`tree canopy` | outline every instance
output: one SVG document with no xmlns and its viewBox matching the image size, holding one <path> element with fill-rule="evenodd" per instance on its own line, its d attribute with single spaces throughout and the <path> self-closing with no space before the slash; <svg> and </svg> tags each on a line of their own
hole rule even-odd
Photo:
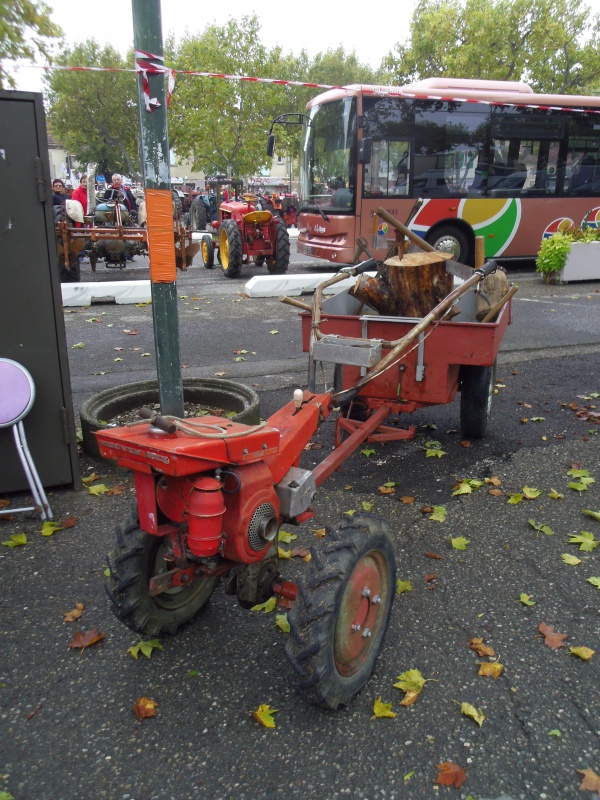
<svg viewBox="0 0 600 800">
<path fill-rule="evenodd" d="M 60 37 L 62 33 L 61 28 L 51 21 L 50 16 L 51 10 L 45 2 L 34 2 L 30 0 L 0 0 L 0 89 L 15 86 L 14 79 L 3 63 L 3 59 L 23 59 L 34 60 L 38 54 L 45 57 L 49 57 L 49 47 L 51 40 Z"/>
<path fill-rule="evenodd" d="M 89 72 L 54 70 L 46 77 L 49 129 L 58 142 L 82 164 L 95 161 L 103 172 L 123 172 L 132 176 L 139 175 L 139 159 L 136 79 L 133 73 L 107 72 Z M 57 56 L 56 63 L 64 65 L 93 66 L 117 68 L 131 67 L 133 63 L 133 52 L 127 62 L 109 45 L 102 46 L 92 39 L 71 48 L 66 48 Z"/>
<path fill-rule="evenodd" d="M 600 15 L 595 14 L 580 0 L 420 0 L 411 19 L 409 40 L 396 46 L 383 61 L 384 72 L 390 82 L 400 84 L 434 76 L 450 76 L 458 78 L 527 81 L 537 92 L 577 94 L 591 93 L 600 85 Z"/>
</svg>

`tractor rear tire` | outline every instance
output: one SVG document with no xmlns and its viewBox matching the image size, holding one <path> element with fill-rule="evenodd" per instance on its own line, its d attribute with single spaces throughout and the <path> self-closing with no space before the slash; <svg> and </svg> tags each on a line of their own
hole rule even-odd
<svg viewBox="0 0 600 800">
<path fill-rule="evenodd" d="M 214 247 L 211 234 L 204 234 L 201 239 L 200 251 L 204 267 L 211 270 L 214 266 Z"/>
<path fill-rule="evenodd" d="M 267 267 L 270 274 L 282 274 L 288 271 L 290 260 L 290 244 L 289 235 L 285 224 L 282 219 L 277 219 L 276 223 L 275 240 L 275 250 L 274 257 L 266 259 Z"/>
<path fill-rule="evenodd" d="M 202 231 L 206 230 L 208 212 L 207 207 L 202 197 L 195 198 L 190 207 L 190 226 L 193 231 Z"/>
<path fill-rule="evenodd" d="M 292 682 L 296 689 L 317 705 L 333 709 L 350 701 L 360 690 L 370 677 L 383 644 L 390 617 L 396 589 L 396 561 L 386 522 L 373 515 L 362 515 L 340 526 L 339 531 L 329 529 L 329 537 L 311 549 L 312 557 L 308 579 L 298 583 L 298 595 L 294 606 L 288 616 L 291 631 L 284 651 L 292 667 Z"/>
<path fill-rule="evenodd" d="M 137 519 L 132 516 L 128 521 L 117 528 L 117 544 L 108 557 L 110 576 L 106 581 L 105 586 L 115 616 L 137 633 L 153 636 L 164 634 L 174 634 L 180 626 L 189 621 L 206 605 L 216 585 L 216 579 L 206 577 L 197 579 L 187 587 L 177 587 L 154 597 L 150 595 L 148 586 L 150 578 L 167 571 L 172 567 L 163 559 L 169 542 L 168 538 L 151 535 L 141 530 Z"/>
<path fill-rule="evenodd" d="M 461 430 L 464 437 L 468 439 L 477 439 L 486 437 L 491 413 L 495 384 L 496 364 L 492 366 L 461 365 L 459 374 L 461 390 L 460 411 Z"/>
<path fill-rule="evenodd" d="M 182 200 L 177 191 L 178 190 L 172 190 L 173 216 L 173 220 L 180 220 L 182 217 Z M 133 221 L 137 222 L 137 219 Z"/>
<path fill-rule="evenodd" d="M 240 273 L 243 262 L 243 244 L 240 230 L 236 222 L 231 219 L 225 219 L 221 224 L 219 235 L 219 251 L 220 261 L 224 275 L 229 278 L 235 277 Z"/>
</svg>

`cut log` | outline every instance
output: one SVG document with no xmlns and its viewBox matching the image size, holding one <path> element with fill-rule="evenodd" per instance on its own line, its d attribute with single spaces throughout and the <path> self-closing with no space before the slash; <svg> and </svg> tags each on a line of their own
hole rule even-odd
<svg viewBox="0 0 600 800">
<path fill-rule="evenodd" d="M 386 260 L 374 278 L 362 274 L 350 293 L 355 297 L 378 311 L 383 316 L 424 317 L 453 290 L 453 275 L 446 271 L 445 262 L 453 257 L 449 253 L 436 252 L 426 252 L 408 253 L 402 259 L 395 257 Z"/>
</svg>

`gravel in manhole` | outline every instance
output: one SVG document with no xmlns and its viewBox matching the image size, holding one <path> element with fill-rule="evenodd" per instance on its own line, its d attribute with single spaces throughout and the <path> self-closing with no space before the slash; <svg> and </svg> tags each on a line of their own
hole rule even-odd
<svg viewBox="0 0 600 800">
<path fill-rule="evenodd" d="M 215 416 L 230 418 L 237 415 L 238 411 L 225 411 L 221 408 L 212 407 L 202 404 L 184 401 L 184 418 L 196 418 L 210 415 Z M 110 427 L 114 427 L 124 425 L 141 420 L 138 412 L 138 408 L 122 412 L 110 418 L 106 423 Z M 160 413 L 160 404 L 155 404 L 146 406 L 154 411 Z"/>
</svg>

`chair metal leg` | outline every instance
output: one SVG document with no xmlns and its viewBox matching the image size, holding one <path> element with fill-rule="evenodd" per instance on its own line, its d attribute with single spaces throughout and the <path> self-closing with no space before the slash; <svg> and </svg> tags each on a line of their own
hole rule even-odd
<svg viewBox="0 0 600 800">
<path fill-rule="evenodd" d="M 13 429 L 16 447 L 28 481 L 33 497 L 42 520 L 50 520 L 54 518 L 44 489 L 40 479 L 28 446 L 22 420 L 12 427 Z"/>
</svg>

